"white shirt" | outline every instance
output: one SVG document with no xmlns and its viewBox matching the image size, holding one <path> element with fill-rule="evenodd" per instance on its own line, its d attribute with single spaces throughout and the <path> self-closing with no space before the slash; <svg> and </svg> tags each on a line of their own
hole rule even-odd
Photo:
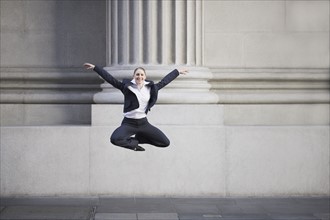
<svg viewBox="0 0 330 220">
<path fill-rule="evenodd" d="M 133 85 L 128 87 L 136 96 L 138 100 L 139 104 L 139 108 L 133 110 L 129 112 L 124 113 L 124 117 L 128 118 L 137 119 L 145 118 L 147 116 L 145 112 L 147 108 L 148 103 L 150 98 L 150 88 L 146 86 L 144 86 L 150 83 L 148 82 L 144 82 L 144 84 L 141 88 L 141 89 L 138 88 L 138 84 L 137 86 L 134 79 L 131 81 L 133 84 Z"/>
</svg>

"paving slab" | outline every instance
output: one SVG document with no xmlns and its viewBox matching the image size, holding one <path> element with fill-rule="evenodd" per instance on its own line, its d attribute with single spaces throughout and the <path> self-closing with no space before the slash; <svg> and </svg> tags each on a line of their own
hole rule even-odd
<svg viewBox="0 0 330 220">
<path fill-rule="evenodd" d="M 233 215 L 222 215 L 222 216 L 221 220 L 235 220 L 233 219 L 240 220 L 269 220 L 271 219 L 270 216 L 269 216 L 265 214 L 237 214 Z"/>
<path fill-rule="evenodd" d="M 220 217 L 222 215 L 211 215 L 195 214 L 181 214 L 183 215 L 179 215 L 179 219 L 182 220 L 221 220 L 224 218 Z"/>
<path fill-rule="evenodd" d="M 317 217 L 312 215 L 270 215 L 271 219 L 274 220 L 319 220 L 321 219 Z"/>
<path fill-rule="evenodd" d="M 135 201 L 137 212 L 144 213 L 175 213 L 176 211 L 174 205 L 170 199 L 160 198 L 149 198 L 151 199 L 145 198 L 136 198 Z"/>
<path fill-rule="evenodd" d="M 99 204 L 97 208 L 97 212 L 100 213 L 136 213 L 140 211 L 136 208 L 135 198 L 122 198 L 100 197 L 99 200 Z"/>
<path fill-rule="evenodd" d="M 231 205 L 236 204 L 236 199 L 232 198 L 172 198 L 171 201 L 175 204 L 207 204 L 224 205 Z"/>
<path fill-rule="evenodd" d="M 95 217 L 93 218 L 96 220 L 137 220 L 137 214 L 133 213 L 96 213 Z"/>
<path fill-rule="evenodd" d="M 220 214 L 220 210 L 218 209 L 216 205 L 212 204 L 175 204 L 175 208 L 177 213 L 182 214 Z"/>
<path fill-rule="evenodd" d="M 91 209 L 84 207 L 52 207 L 44 206 L 46 207 L 34 206 L 9 206 L 2 211 L 0 215 L 0 219 L 3 220 L 12 219 L 10 220 L 27 219 L 25 220 L 31 219 L 35 220 L 44 219 L 68 220 L 81 220 L 90 219 Z"/>
<path fill-rule="evenodd" d="M 1 198 L 1 203 L 6 205 L 4 206 L 77 206 L 84 207 L 95 206 L 99 205 L 99 198 L 97 197 L 74 197 L 76 198 L 68 197 L 23 197 L 19 198 Z"/>
<path fill-rule="evenodd" d="M 178 214 L 176 213 L 138 213 L 137 216 L 138 216 L 138 220 L 179 220 Z"/>
<path fill-rule="evenodd" d="M 321 220 L 330 220 L 330 213 L 315 213 L 314 216 L 315 216 Z"/>
<path fill-rule="evenodd" d="M 218 210 L 219 209 L 221 214 L 223 215 L 238 214 L 243 214 L 244 212 L 241 207 L 235 204 L 233 205 L 226 205 L 218 206 Z"/>
<path fill-rule="evenodd" d="M 10 203 L 13 199 L 14 198 L 0 197 L 0 206 L 3 207 L 9 205 L 7 204 L 11 204 Z"/>
<path fill-rule="evenodd" d="M 93 219 L 98 220 L 179 220 L 178 214 L 176 213 L 130 213 L 96 213 L 95 218 Z"/>
</svg>

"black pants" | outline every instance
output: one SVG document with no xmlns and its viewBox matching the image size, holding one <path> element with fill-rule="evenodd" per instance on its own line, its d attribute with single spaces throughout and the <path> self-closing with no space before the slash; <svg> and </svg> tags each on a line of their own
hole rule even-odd
<svg viewBox="0 0 330 220">
<path fill-rule="evenodd" d="M 148 122 L 147 118 L 138 119 L 134 119 L 124 118 L 120 127 L 115 130 L 111 136 L 111 143 L 118 146 L 132 148 L 136 147 L 139 144 L 150 144 L 159 147 L 165 147 L 169 146 L 170 142 L 163 132 Z"/>
</svg>

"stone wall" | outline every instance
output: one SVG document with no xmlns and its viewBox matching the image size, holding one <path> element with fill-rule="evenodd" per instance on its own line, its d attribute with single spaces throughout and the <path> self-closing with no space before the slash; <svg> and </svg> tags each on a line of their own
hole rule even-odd
<svg viewBox="0 0 330 220">
<path fill-rule="evenodd" d="M 81 67 L 83 59 L 105 65 L 105 1 L 65 1 L 19 0 L 17 1 L 1 0 L 1 67 L 15 67 L 30 68 L 34 67 L 43 68 L 60 68 Z"/>
<path fill-rule="evenodd" d="M 329 68 L 329 40 L 329 1 L 318 1 L 205 1 L 204 4 L 206 13 L 205 14 L 205 51 L 204 62 L 206 66 L 213 67 L 242 68 Z"/>
<path fill-rule="evenodd" d="M 105 195 L 110 196 L 166 196 L 223 197 L 248 196 L 252 197 L 269 196 L 329 196 L 329 120 L 323 106 L 294 105 L 283 107 L 277 105 L 257 106 L 241 109 L 239 105 L 235 106 L 221 105 L 157 105 L 149 115 L 149 121 L 164 131 L 171 141 L 171 145 L 164 149 L 144 145 L 146 152 L 135 152 L 111 145 L 108 138 L 120 122 L 121 105 L 103 105 L 92 106 L 92 126 L 55 126 L 1 127 L 1 196 L 23 195 L 60 196 L 66 195 L 81 196 Z M 301 119 L 309 114 L 315 118 Z M 303 107 L 303 112 L 299 111 Z"/>
</svg>

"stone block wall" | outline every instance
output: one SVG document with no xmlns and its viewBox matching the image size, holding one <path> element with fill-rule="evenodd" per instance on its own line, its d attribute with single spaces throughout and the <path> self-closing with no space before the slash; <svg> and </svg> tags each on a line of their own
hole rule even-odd
<svg viewBox="0 0 330 220">
<path fill-rule="evenodd" d="M 258 106 L 243 108 L 239 105 L 157 105 L 149 115 L 149 121 L 164 131 L 171 141 L 171 145 L 165 149 L 144 145 L 146 152 L 136 152 L 111 145 L 108 138 L 121 121 L 119 116 L 122 111 L 122 105 L 92 105 L 92 126 L 39 126 L 1 127 L 1 196 L 82 196 L 90 196 L 101 195 L 114 196 L 201 197 L 256 197 L 273 196 L 277 197 L 310 196 L 329 196 L 329 118 L 325 115 L 324 106 L 295 105 L 289 106 Z M 315 120 L 304 117 L 317 113 Z M 306 109 L 297 115 L 296 109 Z"/>
<path fill-rule="evenodd" d="M 318 1 L 205 1 L 205 45 L 204 62 L 207 67 L 251 68 L 329 68 L 329 1 Z"/>
<path fill-rule="evenodd" d="M 212 69 L 214 77 L 211 81 L 212 89 L 218 94 L 220 103 L 262 104 L 321 103 L 329 103 L 329 19 L 329 1 L 318 1 L 205 1 L 205 17 L 204 64 Z"/>
<path fill-rule="evenodd" d="M 81 67 L 83 59 L 105 65 L 105 1 L 55 1 L 57 0 L 43 1 L 36 0 L 28 1 L 19 1 L 1 0 L 1 67 L 22 67 L 29 68 L 33 67 L 46 68 L 58 68 Z"/>
</svg>

